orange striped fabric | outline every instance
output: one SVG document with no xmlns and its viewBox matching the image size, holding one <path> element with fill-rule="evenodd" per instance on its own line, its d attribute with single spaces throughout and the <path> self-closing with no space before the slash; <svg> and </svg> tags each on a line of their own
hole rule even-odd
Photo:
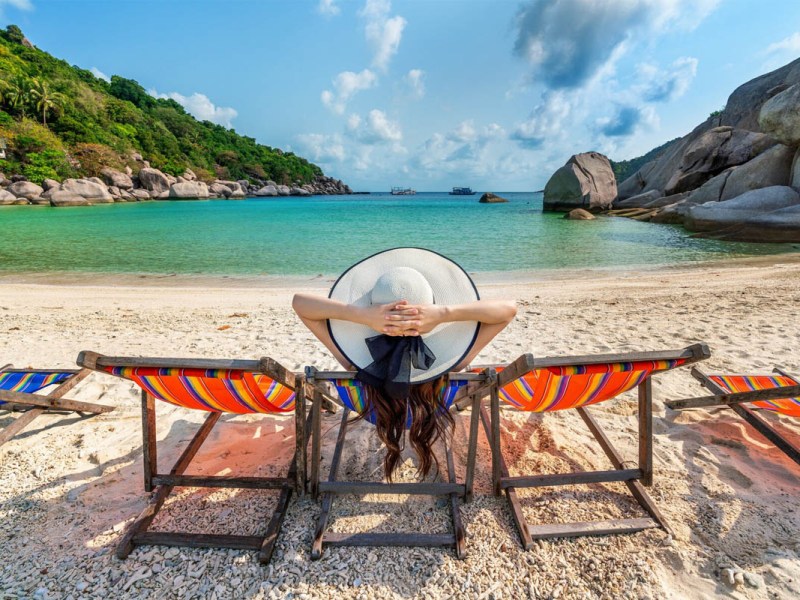
<svg viewBox="0 0 800 600">
<path fill-rule="evenodd" d="M 779 375 L 713 375 L 708 378 L 728 393 L 733 393 L 772 389 L 780 387 L 798 385 L 797 381 L 790 377 Z M 800 398 L 787 398 L 767 401 L 757 401 L 750 403 L 754 406 L 762 409 L 774 411 L 789 416 L 800 417 Z"/>
<path fill-rule="evenodd" d="M 294 410 L 295 395 L 292 390 L 278 383 L 266 375 L 236 370 L 203 370 L 199 369 L 107 367 L 106 370 L 111 374 L 131 380 L 154 397 L 182 407 L 213 412 L 244 413 L 282 413 Z"/>
<path fill-rule="evenodd" d="M 573 365 L 536 369 L 500 389 L 499 395 L 504 401 L 521 410 L 532 412 L 547 412 L 587 406 L 608 400 L 634 388 L 655 372 L 668 370 L 685 363 L 684 359 L 665 361 L 647 361 L 631 363 L 611 363 L 588 365 Z"/>
</svg>

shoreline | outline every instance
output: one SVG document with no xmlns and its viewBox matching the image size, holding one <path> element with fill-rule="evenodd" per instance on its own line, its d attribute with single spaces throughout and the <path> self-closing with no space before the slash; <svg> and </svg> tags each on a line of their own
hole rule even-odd
<svg viewBox="0 0 800 600">
<path fill-rule="evenodd" d="M 157 273 L 117 273 L 72 271 L 40 272 L 0 272 L 0 285 L 27 285 L 72 287 L 159 288 L 282 289 L 321 289 L 330 287 L 339 274 L 297 275 L 241 275 Z M 647 274 L 692 272 L 703 270 L 770 267 L 785 264 L 800 264 L 800 249 L 795 252 L 692 262 L 654 265 L 625 265 L 606 267 L 564 268 L 506 271 L 467 271 L 477 284 L 486 286 L 531 284 L 544 281 L 563 281 L 601 279 L 626 279 Z"/>
</svg>

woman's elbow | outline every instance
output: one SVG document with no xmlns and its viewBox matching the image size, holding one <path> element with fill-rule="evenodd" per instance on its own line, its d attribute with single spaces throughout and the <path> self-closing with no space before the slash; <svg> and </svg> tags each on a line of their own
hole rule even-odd
<svg viewBox="0 0 800 600">
<path fill-rule="evenodd" d="M 515 301 L 505 301 L 503 309 L 504 307 L 505 320 L 506 324 L 510 323 L 516 317 L 517 313 L 517 305 Z"/>
<path fill-rule="evenodd" d="M 296 314 L 302 316 L 302 314 L 304 303 L 304 294 L 297 293 L 293 296 L 291 305 Z"/>
</svg>

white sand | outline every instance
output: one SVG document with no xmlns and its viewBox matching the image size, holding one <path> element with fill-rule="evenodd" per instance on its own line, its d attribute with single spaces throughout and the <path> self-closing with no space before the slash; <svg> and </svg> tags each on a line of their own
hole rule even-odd
<svg viewBox="0 0 800 600">
<path fill-rule="evenodd" d="M 262 567 L 251 552 L 144 547 L 122 562 L 110 556 L 122 528 L 147 503 L 141 480 L 141 440 L 138 395 L 132 384 L 94 373 L 70 394 L 72 398 L 115 405 L 115 412 L 84 420 L 72 415 L 45 415 L 0 449 L 0 596 L 5 598 L 120 597 L 232 598 L 251 597 L 464 597 L 797 598 L 800 594 L 800 468 L 728 410 L 666 412 L 659 401 L 705 394 L 685 368 L 656 378 L 655 481 L 651 493 L 674 529 L 675 540 L 657 530 L 631 535 L 541 542 L 529 552 L 521 550 L 505 500 L 491 497 L 489 448 L 481 433 L 475 501 L 461 509 L 468 531 L 468 560 L 458 561 L 451 550 L 362 548 L 328 550 L 319 563 L 308 560 L 318 506 L 308 498 L 292 502 L 271 566 Z M 478 278 L 483 297 L 515 298 L 520 304 L 518 319 L 484 351 L 477 362 L 506 362 L 527 351 L 539 356 L 679 348 L 701 340 L 713 349 L 704 370 L 768 371 L 777 364 L 800 375 L 800 259 L 779 258 L 644 272 L 594 272 Z M 116 355 L 236 358 L 274 357 L 290 369 L 336 367 L 324 348 L 303 328 L 288 306 L 297 287 L 325 290 L 330 280 L 283 281 L 156 279 L 65 277 L 0 280 L 0 362 L 22 367 L 71 367 L 80 349 Z M 576 414 L 565 412 L 540 417 L 504 411 L 504 442 L 512 473 L 610 467 Z M 277 473 L 273 463 L 286 464 L 293 444 L 293 420 L 257 416 L 225 417 L 199 453 L 194 473 L 251 475 Z M 274 499 L 269 492 L 186 492 L 177 495 L 156 522 L 160 528 L 185 526 L 225 533 L 262 532 Z M 523 494 L 526 514 L 532 521 L 586 519 L 642 514 L 621 484 L 553 488 Z M 435 501 L 396 497 L 336 502 L 332 529 L 448 528 L 448 511 Z M 592 410 L 626 457 L 635 459 L 635 399 L 633 392 Z M 204 414 L 158 405 L 161 467 L 171 464 Z M 343 472 L 357 478 L 375 479 L 382 455 L 368 425 L 357 424 L 343 462 Z M 466 412 L 458 418 L 455 446 L 457 470 L 464 474 Z M 767 414 L 765 418 L 800 444 L 800 422 Z M 329 458 L 339 417 L 325 417 L 325 452 Z M 15 417 L 0 411 L 0 427 Z M 730 585 L 726 578 L 737 573 L 741 583 Z M 414 475 L 410 463 L 403 468 L 404 477 Z"/>
</svg>

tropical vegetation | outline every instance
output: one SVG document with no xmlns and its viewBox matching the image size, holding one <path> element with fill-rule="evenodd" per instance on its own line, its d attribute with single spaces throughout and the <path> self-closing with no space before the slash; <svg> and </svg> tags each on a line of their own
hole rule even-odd
<svg viewBox="0 0 800 600">
<path fill-rule="evenodd" d="M 21 173 L 38 184 L 45 178 L 96 176 L 103 167 L 139 169 L 142 163 L 134 159 L 135 153 L 143 156 L 152 166 L 172 175 L 180 175 L 189 167 L 202 179 L 270 179 L 280 184 L 307 183 L 323 173 L 319 167 L 292 153 L 257 143 L 254 138 L 238 134 L 232 129 L 206 121 L 198 121 L 173 99 L 154 98 L 136 81 L 115 75 L 107 81 L 32 46 L 17 26 L 11 25 L 0 31 L 0 139 L 6 142 L 6 159 L 0 159 L 0 171 L 6 174 Z"/>
</svg>

